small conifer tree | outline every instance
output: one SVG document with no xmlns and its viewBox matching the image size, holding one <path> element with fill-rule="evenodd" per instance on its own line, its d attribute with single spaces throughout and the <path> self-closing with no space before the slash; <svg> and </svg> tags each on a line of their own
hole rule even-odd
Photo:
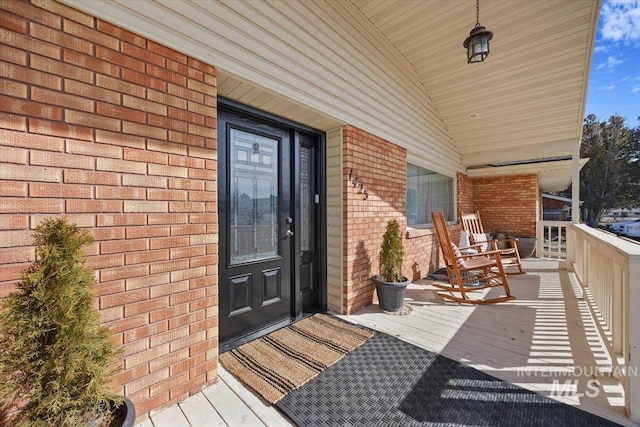
<svg viewBox="0 0 640 427">
<path fill-rule="evenodd" d="M 119 398 L 111 394 L 109 385 L 115 374 L 113 363 L 118 351 L 109 329 L 99 325 L 99 315 L 93 307 L 95 278 L 92 271 L 85 268 L 81 249 L 93 241 L 87 231 L 70 224 L 63 218 L 50 218 L 43 221 L 35 230 L 36 259 L 24 273 L 16 291 L 9 295 L 4 303 L 0 318 L 0 399 L 5 407 L 20 406 L 14 421 L 18 426 L 72 426 L 83 425 L 83 417 L 92 412 L 97 415 L 108 410 L 112 402 L 119 403 Z"/>
<path fill-rule="evenodd" d="M 403 253 L 403 248 L 400 227 L 396 219 L 391 219 L 387 224 L 386 231 L 383 238 L 380 255 L 380 268 L 381 274 L 386 282 L 393 282 L 397 283 L 405 281 L 402 275 Z"/>
</svg>

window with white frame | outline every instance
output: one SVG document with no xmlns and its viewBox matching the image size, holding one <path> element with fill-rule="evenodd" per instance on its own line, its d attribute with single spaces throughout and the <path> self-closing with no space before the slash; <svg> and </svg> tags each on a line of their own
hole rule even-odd
<svg viewBox="0 0 640 427">
<path fill-rule="evenodd" d="M 424 226 L 431 225 L 433 222 L 431 215 L 431 211 L 437 211 L 442 210 L 447 221 L 455 221 L 456 217 L 455 212 L 455 202 L 454 179 L 419 166 L 407 163 L 407 226 Z"/>
</svg>

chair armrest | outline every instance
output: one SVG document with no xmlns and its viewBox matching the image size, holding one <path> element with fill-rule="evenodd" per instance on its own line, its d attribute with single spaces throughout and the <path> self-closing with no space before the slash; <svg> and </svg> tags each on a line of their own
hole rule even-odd
<svg viewBox="0 0 640 427">
<path fill-rule="evenodd" d="M 498 248 L 497 244 L 497 240 L 488 240 L 488 241 L 480 243 L 473 244 L 469 246 L 462 248 L 458 248 L 462 251 L 466 249 L 475 249 L 479 252 L 477 253 L 482 253 L 486 254 L 488 252 L 486 251 L 483 252 L 481 248 L 486 244 L 487 248 L 492 247 L 492 250 L 496 251 L 500 249 Z"/>
<path fill-rule="evenodd" d="M 468 246 L 462 247 L 457 248 L 461 251 L 467 250 L 470 249 L 477 249 L 483 245 L 480 243 L 476 244 L 473 244 Z"/>
<path fill-rule="evenodd" d="M 485 257 L 488 255 L 496 255 L 499 257 L 501 253 L 501 250 L 490 250 L 492 251 L 480 252 L 473 254 L 463 254 L 460 256 L 455 258 L 464 258 L 481 257 Z"/>
</svg>

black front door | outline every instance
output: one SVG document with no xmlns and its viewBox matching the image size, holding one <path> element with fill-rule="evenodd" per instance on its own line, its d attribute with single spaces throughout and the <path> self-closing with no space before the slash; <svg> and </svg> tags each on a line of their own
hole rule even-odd
<svg viewBox="0 0 640 427">
<path fill-rule="evenodd" d="M 326 224 L 323 213 L 326 202 L 323 197 L 324 145 L 324 134 L 313 129 L 220 98 L 218 114 L 218 164 L 219 260 L 219 320 L 220 350 L 225 351 L 264 333 L 282 326 L 307 313 L 326 309 Z"/>
<path fill-rule="evenodd" d="M 245 118 L 221 110 L 218 117 L 219 135 L 219 175 L 220 275 L 220 342 L 224 343 L 268 326 L 290 319 L 292 312 L 292 280 L 294 229 L 291 184 L 291 132 L 287 129 Z"/>
</svg>

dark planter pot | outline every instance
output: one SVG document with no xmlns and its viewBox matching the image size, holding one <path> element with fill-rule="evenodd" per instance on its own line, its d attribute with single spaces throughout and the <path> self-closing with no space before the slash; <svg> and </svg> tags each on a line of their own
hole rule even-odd
<svg viewBox="0 0 640 427">
<path fill-rule="evenodd" d="M 123 403 L 120 407 L 125 406 L 126 410 L 126 415 L 122 427 L 133 427 L 135 423 L 136 419 L 136 414 L 135 407 L 133 403 L 130 399 L 123 395 Z"/>
<path fill-rule="evenodd" d="M 516 237 L 516 244 L 518 248 L 518 252 L 521 258 L 528 258 L 533 256 L 535 252 L 537 239 L 534 237 Z"/>
<path fill-rule="evenodd" d="M 136 414 L 135 407 L 131 400 L 125 396 L 121 396 L 123 400 L 121 405 L 112 409 L 113 418 L 109 424 L 109 427 L 133 427 L 136 420 Z M 90 422 L 88 427 L 97 427 L 103 425 L 104 419 L 101 417 Z"/>
<path fill-rule="evenodd" d="M 402 282 L 398 283 L 394 282 L 387 282 L 383 280 L 382 276 L 378 275 L 372 278 L 375 284 L 380 308 L 385 311 L 394 312 L 399 310 L 403 307 L 403 302 L 407 285 L 411 282 L 407 278 Z"/>
</svg>

